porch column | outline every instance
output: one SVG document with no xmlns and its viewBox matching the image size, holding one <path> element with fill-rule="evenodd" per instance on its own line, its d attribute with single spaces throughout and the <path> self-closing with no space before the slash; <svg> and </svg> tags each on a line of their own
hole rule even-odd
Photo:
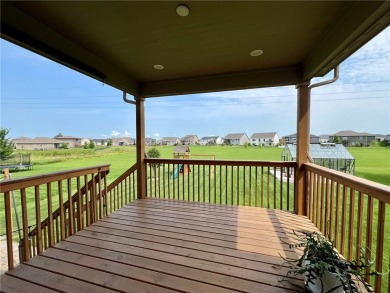
<svg viewBox="0 0 390 293">
<path fill-rule="evenodd" d="M 137 168 L 137 198 L 139 199 L 146 198 L 146 175 L 144 159 L 145 159 L 145 116 L 144 99 L 137 96 L 136 101 L 136 146 Z"/>
<path fill-rule="evenodd" d="M 295 173 L 295 210 L 298 215 L 306 215 L 307 211 L 307 207 L 306 205 L 307 201 L 306 192 L 307 191 L 306 184 L 306 177 L 304 168 L 303 164 L 308 162 L 310 138 L 310 92 L 309 83 L 304 83 L 296 85 L 297 91 L 297 96 L 298 100 L 297 107 L 297 150 L 296 157 L 297 163 Z"/>
</svg>

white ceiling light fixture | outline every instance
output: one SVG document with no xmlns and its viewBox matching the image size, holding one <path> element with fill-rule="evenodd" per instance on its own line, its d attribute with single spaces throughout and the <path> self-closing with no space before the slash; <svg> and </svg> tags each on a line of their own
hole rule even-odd
<svg viewBox="0 0 390 293">
<path fill-rule="evenodd" d="M 178 15 L 184 17 L 188 16 L 190 12 L 189 7 L 183 4 L 181 4 L 176 7 L 176 11 Z"/>
<path fill-rule="evenodd" d="M 164 68 L 164 66 L 159 64 L 157 64 L 153 66 L 156 70 L 163 70 Z"/>
<path fill-rule="evenodd" d="M 255 57 L 259 56 L 263 54 L 263 50 L 259 49 L 255 49 L 257 50 L 254 50 L 251 52 L 250 53 L 251 56 Z"/>
</svg>

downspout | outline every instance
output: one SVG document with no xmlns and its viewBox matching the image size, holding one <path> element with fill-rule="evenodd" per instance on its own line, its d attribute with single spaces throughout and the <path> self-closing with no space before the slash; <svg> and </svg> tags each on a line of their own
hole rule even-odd
<svg viewBox="0 0 390 293">
<path fill-rule="evenodd" d="M 334 76 L 332 79 L 324 81 L 309 85 L 308 87 L 310 91 L 309 93 L 311 96 L 311 89 L 313 88 L 322 86 L 336 82 L 339 78 L 339 65 L 337 65 L 334 69 Z M 311 157 L 309 152 L 308 156 L 308 160 L 312 163 L 314 163 L 313 159 Z M 309 134 L 309 146 L 310 144 L 310 132 Z"/>
<path fill-rule="evenodd" d="M 330 84 L 338 80 L 339 76 L 339 65 L 337 65 L 334 69 L 334 77 L 332 79 L 328 80 L 313 84 L 309 85 L 309 89 L 316 88 L 314 87 L 319 87 L 325 85 Z"/>
<path fill-rule="evenodd" d="M 127 103 L 135 105 L 136 103 L 136 101 L 127 99 L 127 94 L 124 90 L 123 93 L 123 101 Z"/>
</svg>

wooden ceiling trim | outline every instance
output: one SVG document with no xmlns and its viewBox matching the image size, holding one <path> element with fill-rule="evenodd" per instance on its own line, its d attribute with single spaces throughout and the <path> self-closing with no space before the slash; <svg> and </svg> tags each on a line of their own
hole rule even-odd
<svg viewBox="0 0 390 293">
<path fill-rule="evenodd" d="M 278 68 L 274 68 L 266 70 L 245 72 L 237 73 L 206 76 L 196 78 L 150 83 L 140 83 L 140 96 L 145 97 L 151 97 L 166 96 L 188 94 L 213 92 L 222 91 L 237 90 L 257 88 L 278 86 L 293 85 L 301 82 L 302 71 L 300 66 L 289 66 L 291 67 Z"/>
</svg>

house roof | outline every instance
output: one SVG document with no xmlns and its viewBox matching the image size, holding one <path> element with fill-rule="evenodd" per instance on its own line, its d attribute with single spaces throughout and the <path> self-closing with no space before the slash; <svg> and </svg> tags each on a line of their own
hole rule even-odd
<svg viewBox="0 0 390 293">
<path fill-rule="evenodd" d="M 231 139 L 240 139 L 247 134 L 243 133 L 232 133 L 227 135 L 223 138 L 226 140 Z"/>
<path fill-rule="evenodd" d="M 58 137 L 53 137 L 56 139 L 82 139 L 80 137 L 68 136 L 62 136 Z"/>
<path fill-rule="evenodd" d="M 286 137 L 291 138 L 297 138 L 297 133 L 293 133 L 295 134 L 288 135 L 283 137 L 286 138 L 288 138 Z M 310 138 L 318 138 L 320 137 L 312 134 L 311 135 L 310 133 Z"/>
<path fill-rule="evenodd" d="M 197 139 L 197 135 L 188 135 L 184 136 L 181 140 L 187 140 L 192 139 L 196 137 Z"/>
<path fill-rule="evenodd" d="M 175 142 L 180 139 L 176 137 L 164 137 L 160 140 L 166 142 Z"/>
<path fill-rule="evenodd" d="M 265 133 L 253 133 L 251 137 L 249 138 L 253 139 L 266 138 L 271 138 L 273 139 L 277 133 L 278 132 L 269 132 Z"/>
<path fill-rule="evenodd" d="M 14 140 L 14 142 L 21 144 L 62 144 L 63 142 L 63 141 L 51 138 L 45 137 L 38 137 L 29 139 Z"/>
<path fill-rule="evenodd" d="M 199 140 L 215 140 L 221 137 L 219 136 L 206 136 L 204 137 L 203 137 Z"/>
<path fill-rule="evenodd" d="M 375 134 L 372 134 L 364 132 L 357 132 L 349 130 L 343 130 L 345 131 L 340 131 L 332 135 L 335 136 L 353 136 L 351 137 L 356 136 L 375 136 Z"/>
<path fill-rule="evenodd" d="M 1 37 L 131 94 L 147 97 L 287 85 L 307 81 L 316 76 L 323 76 L 388 26 L 390 1 L 376 1 L 191 1 L 187 1 L 190 13 L 187 17 L 181 17 L 175 11 L 179 1 L 1 1 Z M 264 53 L 257 57 L 251 57 L 250 52 L 261 49 Z M 164 65 L 164 70 L 155 70 L 153 65 Z"/>
</svg>

